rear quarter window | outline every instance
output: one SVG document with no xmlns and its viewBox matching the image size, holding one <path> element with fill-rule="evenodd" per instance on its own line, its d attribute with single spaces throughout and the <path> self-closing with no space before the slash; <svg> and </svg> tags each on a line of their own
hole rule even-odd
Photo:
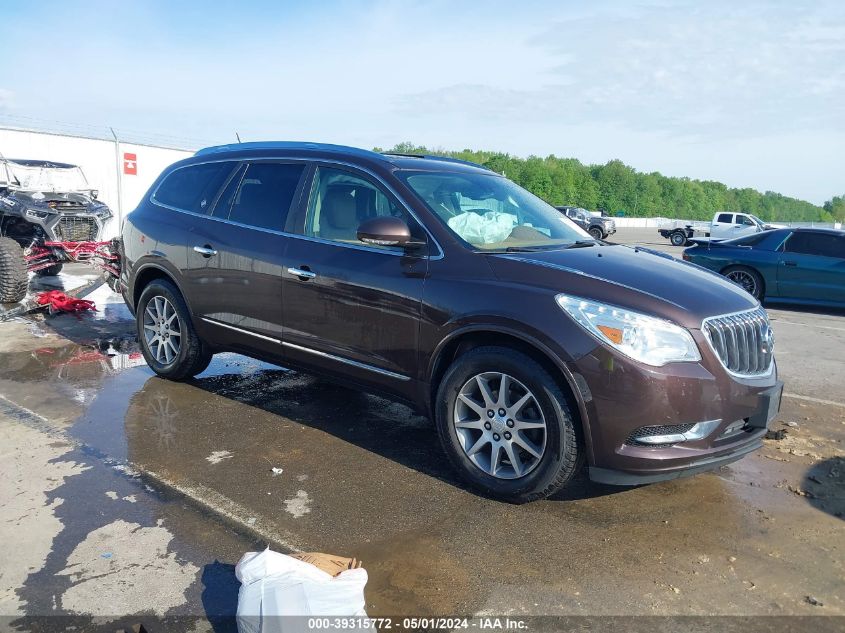
<svg viewBox="0 0 845 633">
<path fill-rule="evenodd" d="M 153 199 L 158 203 L 181 210 L 204 214 L 209 212 L 215 197 L 234 166 L 234 162 L 228 161 L 193 165 L 177 169 L 167 175 L 153 195 Z"/>
</svg>

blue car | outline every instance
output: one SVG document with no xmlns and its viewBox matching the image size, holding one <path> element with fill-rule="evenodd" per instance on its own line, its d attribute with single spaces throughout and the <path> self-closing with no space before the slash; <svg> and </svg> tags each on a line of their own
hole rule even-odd
<svg viewBox="0 0 845 633">
<path fill-rule="evenodd" d="M 768 299 L 777 302 L 845 307 L 845 231 L 829 229 L 803 228 L 770 230 L 720 242 L 697 240 L 694 246 L 685 249 L 683 259 L 726 276 L 759 300 Z"/>
</svg>

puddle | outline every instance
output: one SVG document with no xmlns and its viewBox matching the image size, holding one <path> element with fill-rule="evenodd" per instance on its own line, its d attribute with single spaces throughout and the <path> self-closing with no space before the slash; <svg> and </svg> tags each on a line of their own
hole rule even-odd
<svg viewBox="0 0 845 633">
<path fill-rule="evenodd" d="M 800 484 L 811 465 L 807 456 L 788 455 L 789 463 L 766 458 L 763 454 L 786 455 L 771 447 L 714 474 L 632 489 L 598 486 L 581 477 L 554 499 L 523 506 L 498 503 L 466 490 L 445 460 L 433 425 L 403 405 L 233 354 L 219 354 L 206 372 L 190 382 L 173 383 L 154 376 L 139 354 L 125 306 L 106 302 L 95 316 L 61 317 L 2 325 L 17 340 L 0 344 L 0 395 L 61 425 L 92 454 L 127 462 L 140 471 L 154 472 L 180 489 L 191 490 L 211 505 L 234 502 L 229 515 L 255 526 L 268 526 L 305 549 L 359 557 L 371 573 L 368 607 L 372 615 L 403 612 L 426 614 L 496 612 L 518 603 L 530 612 L 574 614 L 750 613 L 804 612 L 803 593 L 824 596 L 828 611 L 842 608 L 834 588 L 843 575 L 840 554 L 830 550 L 842 521 L 775 484 L 785 478 Z M 106 502 L 130 508 L 145 504 L 126 501 L 135 491 L 97 484 L 98 493 Z M 821 410 L 803 413 L 827 424 L 840 424 Z M 839 471 L 840 462 L 831 462 L 816 478 Z M 813 520 L 813 534 L 799 527 Z M 784 416 L 795 415 L 786 402 Z"/>
</svg>

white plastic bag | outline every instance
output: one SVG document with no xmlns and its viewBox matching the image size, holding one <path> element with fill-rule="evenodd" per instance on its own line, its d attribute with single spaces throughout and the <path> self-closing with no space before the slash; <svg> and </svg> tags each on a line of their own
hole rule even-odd
<svg viewBox="0 0 845 633">
<path fill-rule="evenodd" d="M 239 633 L 286 633 L 309 630 L 308 622 L 309 616 L 357 616 L 366 617 L 364 591 L 368 579 L 367 572 L 362 568 L 346 570 L 334 577 L 310 564 L 268 549 L 261 552 L 247 552 L 236 565 L 235 574 L 241 584 L 238 601 L 237 620 Z"/>
<path fill-rule="evenodd" d="M 517 222 L 517 217 L 511 214 L 495 211 L 488 211 L 482 215 L 469 211 L 448 219 L 447 225 L 465 240 L 471 244 L 488 244 L 502 242 L 510 235 Z"/>
</svg>

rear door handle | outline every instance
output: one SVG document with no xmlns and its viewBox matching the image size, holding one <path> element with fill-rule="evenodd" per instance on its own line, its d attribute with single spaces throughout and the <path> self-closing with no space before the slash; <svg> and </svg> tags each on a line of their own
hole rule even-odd
<svg viewBox="0 0 845 633">
<path fill-rule="evenodd" d="M 286 269 L 288 273 L 297 277 L 303 280 L 310 280 L 316 278 L 317 274 L 309 270 L 298 268 L 290 267 Z"/>
<path fill-rule="evenodd" d="M 795 267 L 797 266 L 797 262 L 789 260 L 783 262 L 785 266 Z"/>
<path fill-rule="evenodd" d="M 207 258 L 217 255 L 217 251 L 210 247 L 210 245 L 206 245 L 204 246 L 194 246 L 193 249 L 196 252 Z"/>
</svg>

